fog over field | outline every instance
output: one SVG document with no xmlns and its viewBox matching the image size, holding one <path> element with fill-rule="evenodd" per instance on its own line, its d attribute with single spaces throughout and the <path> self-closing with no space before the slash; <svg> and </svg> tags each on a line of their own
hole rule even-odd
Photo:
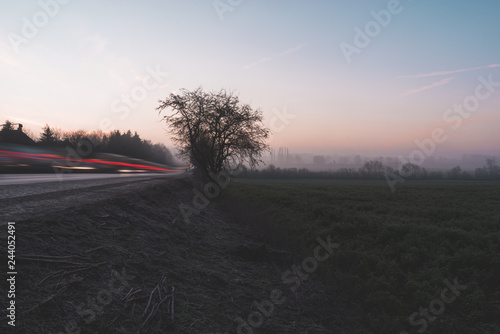
<svg viewBox="0 0 500 334">
<path fill-rule="evenodd" d="M 375 160 L 396 168 L 400 165 L 400 161 L 397 156 L 374 156 L 352 155 L 342 155 L 338 154 L 332 155 L 314 154 L 308 153 L 300 154 L 296 154 L 289 152 L 288 156 L 278 157 L 270 155 L 266 161 L 269 164 L 273 164 L 278 167 L 289 168 L 298 168 L 302 167 L 317 170 L 335 170 L 346 167 L 359 168 L 366 162 Z M 456 166 L 460 166 L 464 169 L 473 171 L 477 168 L 484 166 L 485 162 L 488 158 L 494 158 L 500 161 L 500 156 L 490 155 L 471 154 L 467 155 L 453 157 L 453 155 L 447 156 L 434 156 L 427 159 L 422 165 L 422 167 L 439 170 L 446 170 Z"/>
</svg>

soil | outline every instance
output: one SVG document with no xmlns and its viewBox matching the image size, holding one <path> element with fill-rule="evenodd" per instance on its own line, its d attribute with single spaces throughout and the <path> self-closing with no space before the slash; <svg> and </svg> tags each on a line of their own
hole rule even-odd
<svg viewBox="0 0 500 334">
<path fill-rule="evenodd" d="M 117 184 L 110 186 L 68 190 L 48 195 L 32 195 L 0 202 L 5 208 L 1 224 L 4 237 L 7 222 L 16 219 L 16 312 L 15 327 L 9 326 L 5 317 L 0 326 L 1 333 L 158 333 L 346 333 L 344 319 L 348 318 L 341 306 L 340 297 L 327 290 L 313 273 L 294 292 L 281 280 L 283 273 L 303 260 L 303 256 L 293 253 L 293 249 L 284 249 L 263 240 L 251 227 L 239 221 L 225 210 L 221 199 L 216 198 L 198 214 L 193 214 L 189 223 L 185 222 L 179 210 L 180 203 L 192 207 L 194 182 L 189 177 Z"/>
</svg>

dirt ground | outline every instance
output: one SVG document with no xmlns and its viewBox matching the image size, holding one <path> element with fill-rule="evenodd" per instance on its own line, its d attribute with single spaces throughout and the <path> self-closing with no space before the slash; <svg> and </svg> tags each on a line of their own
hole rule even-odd
<svg viewBox="0 0 500 334">
<path fill-rule="evenodd" d="M 140 181 L 99 191 L 89 190 L 39 198 L 44 210 L 31 209 L 29 216 L 20 215 L 16 223 L 16 256 L 18 273 L 16 284 L 16 327 L 9 326 L 5 317 L 0 326 L 1 333 L 208 333 L 336 333 L 351 333 L 341 298 L 329 291 L 311 274 L 294 292 L 280 280 L 284 272 L 303 260 L 303 255 L 294 254 L 292 249 L 280 249 L 271 243 L 264 244 L 258 234 L 225 211 L 220 199 L 215 199 L 187 224 L 180 215 L 179 204 L 191 206 L 194 196 L 192 179 L 179 179 Z M 3 205 L 23 206 L 21 199 Z M 2 222 L 2 230 L 6 230 L 6 222 Z"/>
</svg>

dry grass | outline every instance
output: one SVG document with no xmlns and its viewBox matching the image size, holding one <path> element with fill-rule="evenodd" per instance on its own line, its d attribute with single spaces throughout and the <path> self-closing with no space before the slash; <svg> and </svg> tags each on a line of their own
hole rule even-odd
<svg viewBox="0 0 500 334">
<path fill-rule="evenodd" d="M 14 333 L 237 333 L 237 317 L 247 318 L 250 313 L 256 310 L 252 302 L 268 299 L 272 290 L 279 289 L 285 292 L 286 302 L 276 307 L 255 333 L 340 333 L 345 317 L 334 296 L 328 294 L 322 284 L 313 278 L 306 280 L 294 294 L 281 281 L 281 275 L 298 259 L 286 250 L 275 248 L 272 243 L 263 244 L 262 239 L 249 228 L 235 222 L 213 202 L 187 225 L 179 214 L 178 203 L 190 204 L 193 198 L 192 185 L 189 180 L 163 180 L 144 185 L 138 183 L 105 200 L 68 209 L 51 208 L 50 213 L 17 222 L 18 292 L 17 297 L 18 315 Z M 6 321 L 0 325 L 0 331 L 5 331 Z M 264 247 L 265 252 L 253 252 Z M 91 303 L 97 303 L 92 311 Z"/>
</svg>

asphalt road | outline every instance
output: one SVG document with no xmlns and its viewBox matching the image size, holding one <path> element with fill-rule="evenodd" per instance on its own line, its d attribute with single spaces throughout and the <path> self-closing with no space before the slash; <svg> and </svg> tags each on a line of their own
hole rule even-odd
<svg viewBox="0 0 500 334">
<path fill-rule="evenodd" d="M 22 184 L 33 184 L 49 182 L 67 182 L 87 180 L 93 180 L 104 179 L 109 180 L 113 179 L 138 178 L 144 178 L 165 177 L 182 174 L 184 172 L 171 172 L 169 173 L 121 173 L 117 174 L 105 173 L 88 173 L 90 174 L 82 173 L 67 173 L 33 174 L 0 174 L 0 186 Z"/>
<path fill-rule="evenodd" d="M 63 175 L 49 174 L 0 174 L 0 223 L 28 218 L 40 214 L 101 200 L 120 193 L 131 191 L 138 187 L 146 187 L 150 184 L 161 182 L 166 179 L 185 177 L 185 172 L 126 174 L 87 174 L 67 173 Z"/>
</svg>

